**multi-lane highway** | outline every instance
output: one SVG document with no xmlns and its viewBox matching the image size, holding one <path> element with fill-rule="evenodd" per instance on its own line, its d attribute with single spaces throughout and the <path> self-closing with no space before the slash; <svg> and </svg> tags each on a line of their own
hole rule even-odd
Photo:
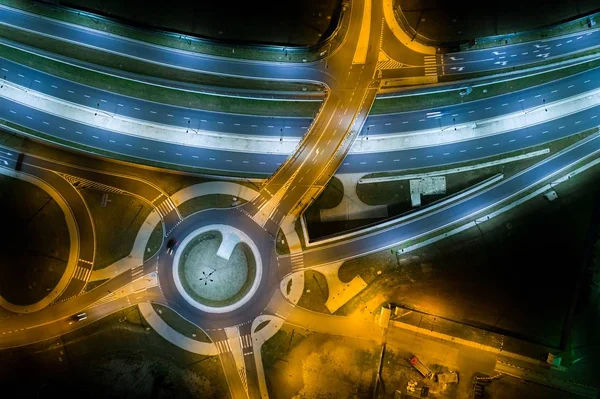
<svg viewBox="0 0 600 399">
<path fill-rule="evenodd" d="M 0 19 L 7 25 L 150 62 L 211 73 L 265 79 L 307 80 L 323 82 L 329 87 L 325 100 L 314 120 L 307 118 L 278 118 L 205 112 L 129 98 L 60 79 L 3 59 L 1 69 L 7 82 L 101 112 L 191 130 L 197 135 L 199 130 L 235 135 L 302 137 L 292 156 L 195 147 L 127 135 L 87 122 L 76 121 L 0 97 L 0 119 L 78 144 L 160 162 L 224 171 L 271 175 L 252 201 L 233 209 L 204 211 L 183 219 L 169 196 L 152 182 L 119 173 L 84 168 L 29 155 L 21 159 L 21 170 L 34 173 L 61 192 L 72 193 L 67 200 L 77 204 L 76 188 L 82 186 L 134 195 L 152 205 L 163 219 L 165 236 L 182 239 L 201 226 L 226 223 L 246 233 L 258 248 L 263 268 L 258 290 L 251 300 L 235 310 L 217 314 L 198 310 L 182 297 L 173 281 L 173 259 L 164 247 L 144 264 L 120 274 L 88 293 L 73 290 L 75 297 L 32 314 L 5 318 L 0 328 L 0 347 L 6 348 L 50 338 L 75 328 L 67 325 L 64 318 L 99 301 L 142 276 L 157 273 L 160 289 L 150 289 L 134 298 L 129 296 L 94 307 L 90 314 L 98 318 L 129 304 L 145 301 L 163 302 L 208 332 L 209 336 L 217 345 L 233 398 L 265 397 L 258 381 L 261 377 L 251 346 L 251 321 L 261 313 L 276 314 L 272 299 L 279 298 L 279 282 L 293 270 L 341 261 L 388 248 L 406 240 L 413 239 L 474 216 L 564 172 L 580 161 L 597 155 L 600 148 L 598 133 L 510 178 L 422 215 L 399 222 L 390 221 L 380 229 L 348 236 L 305 250 L 300 257 L 276 256 L 274 239 L 285 216 L 299 215 L 327 183 L 335 171 L 364 173 L 441 165 L 480 158 L 544 143 L 598 126 L 599 104 L 555 119 L 485 137 L 435 146 L 348 154 L 357 137 L 402 134 L 428 129 L 445 129 L 511 113 L 541 108 L 556 101 L 598 88 L 598 70 L 589 71 L 561 81 L 479 101 L 435 109 L 368 117 L 379 87 L 377 64 L 382 47 L 389 56 L 433 63 L 437 74 L 493 70 L 515 65 L 525 65 L 597 46 L 596 32 L 480 51 L 436 56 L 433 61 L 393 40 L 386 26 L 381 1 L 357 0 L 352 5 L 347 35 L 342 45 L 325 62 L 290 64 L 228 60 L 151 45 L 36 16 L 0 6 Z M 3 167 L 16 168 L 18 154 L 7 147 L 0 154 Z M 80 258 L 93 262 L 95 248 L 84 249 Z M 427 73 L 424 63 L 408 67 L 421 68 L 416 75 Z M 94 243 L 92 226 L 84 240 Z"/>
<path fill-rule="evenodd" d="M 302 137 L 312 122 L 312 118 L 259 116 L 205 111 L 158 103 L 120 95 L 62 79 L 4 59 L 0 59 L 0 66 L 4 80 L 39 93 L 103 112 L 150 122 L 189 129 L 190 133 L 207 131 L 228 134 L 250 136 Z M 361 131 L 362 135 L 373 135 L 394 134 L 436 128 L 445 128 L 460 124 L 499 116 L 505 114 L 541 106 L 600 87 L 600 68 L 595 68 L 556 81 L 476 101 L 466 102 L 440 108 L 388 114 L 370 115 Z"/>
</svg>

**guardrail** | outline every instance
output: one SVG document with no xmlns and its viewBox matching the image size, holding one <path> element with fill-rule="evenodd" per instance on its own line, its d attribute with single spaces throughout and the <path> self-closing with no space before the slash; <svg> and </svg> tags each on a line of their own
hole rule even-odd
<svg viewBox="0 0 600 399">
<path fill-rule="evenodd" d="M 220 39 L 208 39 L 195 36 L 182 32 L 162 30 L 152 26 L 136 25 L 131 22 L 87 11 L 60 5 L 50 4 L 36 0 L 33 6 L 42 7 L 59 12 L 61 11 L 75 15 L 89 18 L 96 24 L 112 24 L 143 33 L 149 33 L 173 40 L 187 42 L 190 46 L 194 43 L 200 46 L 205 46 L 207 51 L 201 53 L 203 54 L 233 58 L 250 59 L 266 61 L 287 62 L 311 62 L 318 61 L 337 48 L 343 41 L 350 16 L 349 3 L 344 1 L 333 17 L 337 19 L 337 24 L 334 30 L 322 41 L 314 45 L 302 46 L 273 45 L 249 42 L 242 44 Z M 248 52 L 252 52 L 252 57 L 248 56 Z M 36 13 L 29 10 L 21 11 Z M 104 30 L 97 26 L 97 30 Z M 43 17 L 43 14 L 37 14 Z"/>
</svg>

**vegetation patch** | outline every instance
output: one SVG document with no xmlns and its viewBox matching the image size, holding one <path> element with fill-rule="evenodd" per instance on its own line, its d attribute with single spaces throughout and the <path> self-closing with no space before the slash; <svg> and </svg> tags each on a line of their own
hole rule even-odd
<svg viewBox="0 0 600 399">
<path fill-rule="evenodd" d="M 207 343 L 212 343 L 212 341 L 201 328 L 190 322 L 185 319 L 176 312 L 168 307 L 155 303 L 151 303 L 154 309 L 162 320 L 173 329 L 185 336 L 191 339 Z"/>
<path fill-rule="evenodd" d="M 69 259 L 70 239 L 63 211 L 50 195 L 31 183 L 0 174 L 0 205 L 5 211 L 3 221 L 5 230 L 0 246 L 0 295 L 7 301 L 16 305 L 26 305 L 35 303 L 47 296 L 57 285 L 64 273 Z"/>
<path fill-rule="evenodd" d="M 152 209 L 148 204 L 134 197 L 125 194 L 107 193 L 93 189 L 83 188 L 80 192 L 87 204 L 93 219 L 96 242 L 96 249 L 94 265 L 95 270 L 103 268 L 129 255 L 138 232 L 146 218 Z"/>
</svg>

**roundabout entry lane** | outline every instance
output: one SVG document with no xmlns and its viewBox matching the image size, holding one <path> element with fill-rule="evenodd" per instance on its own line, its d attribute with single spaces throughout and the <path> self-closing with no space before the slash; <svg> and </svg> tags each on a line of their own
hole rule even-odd
<svg viewBox="0 0 600 399">
<path fill-rule="evenodd" d="M 181 242 L 201 228 L 213 225 L 223 225 L 226 220 L 227 225 L 241 231 L 251 239 L 259 254 L 262 265 L 262 273 L 252 296 L 248 298 L 247 302 L 229 311 L 217 313 L 212 313 L 201 309 L 189 303 L 181 294 L 174 279 L 174 261 L 178 258 L 168 254 L 166 246 L 163 246 L 156 257 L 151 260 L 157 262 L 159 282 L 162 291 L 170 306 L 189 321 L 199 326 L 207 332 L 237 325 L 251 321 L 263 312 L 275 290 L 279 289 L 279 281 L 283 276 L 291 271 L 286 267 L 279 267 L 275 250 L 275 239 L 265 230 L 258 225 L 248 216 L 237 208 L 214 209 L 198 212 L 186 218 L 170 233 L 165 242 L 172 238 Z M 177 252 L 184 249 L 178 247 Z"/>
</svg>

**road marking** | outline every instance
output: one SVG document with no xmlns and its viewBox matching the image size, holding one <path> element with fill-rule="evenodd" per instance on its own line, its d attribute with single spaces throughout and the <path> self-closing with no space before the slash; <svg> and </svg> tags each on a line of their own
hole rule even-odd
<svg viewBox="0 0 600 399">
<path fill-rule="evenodd" d="M 528 139 L 526 138 L 531 138 L 532 136 L 533 135 L 529 135 L 524 138 Z"/>
<path fill-rule="evenodd" d="M 216 341 L 215 344 L 217 348 L 219 354 L 221 354 L 226 353 L 231 351 L 231 348 L 229 343 L 228 340 L 224 340 L 222 341 Z"/>
<path fill-rule="evenodd" d="M 541 133 L 544 134 L 548 133 L 548 130 L 546 130 Z"/>
<path fill-rule="evenodd" d="M 500 105 L 502 106 L 507 106 L 508 104 L 507 103 L 503 103 L 503 104 Z"/>
<path fill-rule="evenodd" d="M 509 143 L 510 143 L 517 141 L 515 139 L 511 139 L 510 141 L 509 139 Z"/>
</svg>

